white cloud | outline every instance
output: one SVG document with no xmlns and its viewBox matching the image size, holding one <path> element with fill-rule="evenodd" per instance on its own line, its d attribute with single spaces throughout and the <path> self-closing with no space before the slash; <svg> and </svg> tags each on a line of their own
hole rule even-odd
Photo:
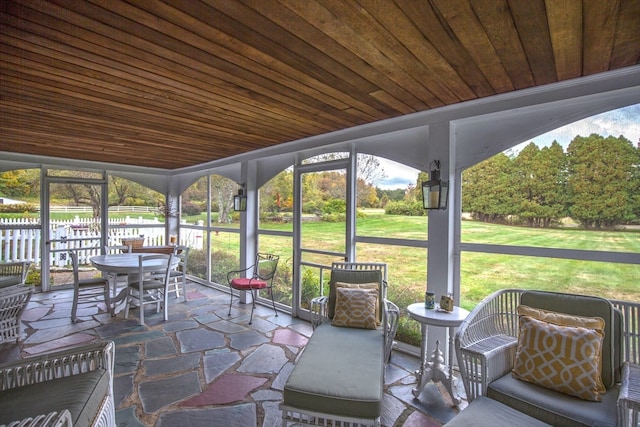
<svg viewBox="0 0 640 427">
<path fill-rule="evenodd" d="M 411 185 L 415 185 L 419 171 L 418 170 L 401 164 L 384 158 L 379 157 L 380 164 L 384 169 L 386 178 L 377 184 L 378 187 L 384 190 L 388 190 L 401 188 L 404 189 Z"/>
</svg>

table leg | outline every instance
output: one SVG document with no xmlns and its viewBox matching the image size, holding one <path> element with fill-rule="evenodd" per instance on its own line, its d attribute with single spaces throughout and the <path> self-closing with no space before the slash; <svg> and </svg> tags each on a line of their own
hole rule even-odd
<svg viewBox="0 0 640 427">
<path fill-rule="evenodd" d="M 427 333 L 428 329 L 426 324 L 421 323 L 421 333 L 422 337 L 421 342 L 421 348 L 420 366 L 417 372 L 416 370 L 417 380 L 418 378 L 416 387 L 412 391 L 412 393 L 417 400 L 418 397 L 423 389 L 428 377 L 427 372 L 427 356 L 426 352 L 427 338 Z"/>
</svg>

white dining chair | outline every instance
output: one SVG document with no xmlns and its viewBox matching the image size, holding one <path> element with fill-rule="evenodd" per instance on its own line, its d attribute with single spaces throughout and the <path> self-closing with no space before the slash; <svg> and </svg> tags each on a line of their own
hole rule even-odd
<svg viewBox="0 0 640 427">
<path fill-rule="evenodd" d="M 124 273 L 117 274 L 115 273 L 109 273 L 108 277 L 110 281 L 112 292 L 112 296 L 114 297 L 117 295 L 118 283 L 124 283 L 125 287 L 128 282 L 128 274 Z M 106 255 L 112 254 L 127 253 L 131 253 L 133 248 L 129 245 L 115 245 L 111 246 L 107 245 L 104 247 Z"/>
<path fill-rule="evenodd" d="M 171 270 L 175 267 L 174 254 L 149 254 L 149 255 L 139 255 L 139 265 L 137 277 L 131 279 L 128 285 L 128 292 L 125 305 L 125 318 L 128 318 L 129 310 L 132 304 L 139 308 L 139 324 L 144 326 L 144 305 L 156 304 L 156 313 L 159 313 L 161 305 L 164 311 L 164 321 L 168 320 L 168 290 Z"/>
<path fill-rule="evenodd" d="M 183 300 L 187 302 L 186 285 L 186 280 L 187 266 L 189 251 L 189 247 L 180 245 L 175 247 L 174 251 L 174 255 L 178 260 L 176 268 L 171 270 L 170 275 L 170 282 L 169 293 L 175 293 L 176 298 L 180 298 L 180 290 L 183 294 Z"/>
</svg>

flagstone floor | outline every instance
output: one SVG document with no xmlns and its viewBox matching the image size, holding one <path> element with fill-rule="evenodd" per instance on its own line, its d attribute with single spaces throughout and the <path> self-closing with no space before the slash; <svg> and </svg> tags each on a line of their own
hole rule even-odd
<svg viewBox="0 0 640 427">
<path fill-rule="evenodd" d="M 187 286 L 188 302 L 171 297 L 168 322 L 148 306 L 145 312 L 146 326 L 137 325 L 137 309 L 132 311 L 128 320 L 120 313 L 112 319 L 101 302 L 79 308 L 79 321 L 73 325 L 70 320 L 72 290 L 34 294 L 23 317 L 23 329 L 20 344 L 0 344 L 0 361 L 49 352 L 60 348 L 103 339 L 113 340 L 116 345 L 114 389 L 116 404 L 116 418 L 118 426 L 172 426 L 269 427 L 282 425 L 279 408 L 283 387 L 297 356 L 302 350 L 312 332 L 311 324 L 281 313 L 277 316 L 267 307 L 257 306 L 252 325 L 248 325 L 250 306 L 240 304 L 235 298 L 231 316 L 227 318 L 229 295 L 217 290 L 191 282 Z M 390 427 L 439 427 L 458 413 L 440 384 L 429 383 L 417 400 L 411 392 L 416 382 L 415 372 L 419 365 L 418 359 L 394 350 L 386 372 L 382 425 Z"/>
</svg>

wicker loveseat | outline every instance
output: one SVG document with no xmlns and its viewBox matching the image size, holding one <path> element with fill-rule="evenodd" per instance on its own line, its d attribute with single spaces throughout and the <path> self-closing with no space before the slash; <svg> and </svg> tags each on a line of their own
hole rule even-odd
<svg viewBox="0 0 640 427">
<path fill-rule="evenodd" d="M 289 377 L 284 389 L 282 408 L 283 427 L 291 423 L 297 425 L 336 425 L 379 426 L 382 405 L 385 365 L 389 358 L 397 325 L 399 311 L 395 305 L 384 298 L 386 294 L 386 264 L 372 263 L 334 263 L 332 267 L 329 296 L 315 299 L 312 304 L 315 330 Z M 370 328 L 335 326 L 338 317 L 342 292 L 337 290 L 342 286 L 360 289 L 354 292 L 371 292 L 373 283 L 375 291 L 378 308 L 373 307 L 381 322 L 379 326 Z"/>
<path fill-rule="evenodd" d="M 7 262 L 5 263 L 0 263 L 0 288 L 3 288 L 19 284 L 24 284 L 29 267 L 31 263 L 29 262 Z"/>
<path fill-rule="evenodd" d="M 508 289 L 496 292 L 479 303 L 460 327 L 455 338 L 456 349 L 461 376 L 470 405 L 459 417 L 455 417 L 447 426 L 488 426 L 513 425 L 509 423 L 502 424 L 500 419 L 508 419 L 508 414 L 520 414 L 526 421 L 521 421 L 521 425 L 590 426 L 612 427 L 626 425 L 619 401 L 620 395 L 623 367 L 625 362 L 638 363 L 638 311 L 640 304 L 572 294 Z M 557 371 L 555 366 L 548 367 L 555 356 L 546 354 L 552 348 L 561 348 L 555 343 L 564 342 L 566 335 L 545 336 L 542 332 L 536 339 L 542 348 L 540 354 L 536 348 L 532 358 L 527 359 L 525 339 L 517 340 L 525 334 L 530 317 L 517 315 L 520 305 L 520 313 L 530 307 L 546 316 L 558 313 L 568 319 L 600 318 L 605 321 L 600 346 L 592 365 L 601 364 L 600 378 L 603 386 L 599 402 L 577 397 L 553 389 L 565 371 Z M 542 384 L 537 380 L 516 378 L 523 363 L 528 363 L 527 367 L 548 376 L 540 379 L 552 384 Z M 564 323 L 549 320 L 539 324 L 552 329 Z M 571 360 L 581 360 L 586 353 L 572 353 Z M 581 378 L 595 378 L 580 371 Z M 583 381 L 590 386 L 598 381 Z"/>
<path fill-rule="evenodd" d="M 115 346 L 112 341 L 94 343 L 44 355 L 23 359 L 0 366 L 0 425 L 17 426 L 92 426 L 108 427 L 115 426 L 115 411 L 113 389 L 114 357 Z"/>
</svg>

